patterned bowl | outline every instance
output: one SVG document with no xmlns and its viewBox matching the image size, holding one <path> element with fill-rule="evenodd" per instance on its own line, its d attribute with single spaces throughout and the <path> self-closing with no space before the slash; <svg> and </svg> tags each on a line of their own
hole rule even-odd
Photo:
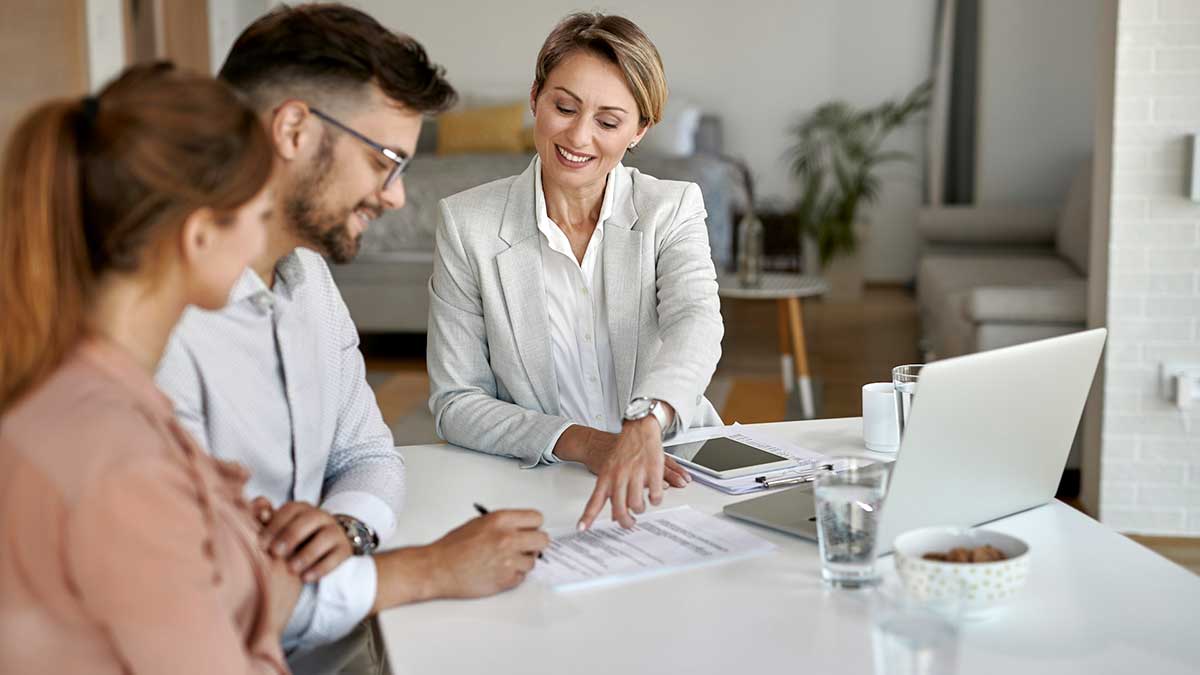
<svg viewBox="0 0 1200 675">
<path fill-rule="evenodd" d="M 909 531 L 894 540 L 895 565 L 906 592 L 918 601 L 944 605 L 948 602 L 961 603 L 961 614 L 968 618 L 982 618 L 1003 607 L 1011 597 L 1025 585 L 1030 565 L 1029 546 L 1018 538 L 991 530 L 944 527 L 932 527 Z M 957 547 L 972 549 L 989 544 L 1008 556 L 1003 561 L 974 563 L 956 563 L 922 559 L 924 554 L 935 552 L 946 552 Z"/>
</svg>

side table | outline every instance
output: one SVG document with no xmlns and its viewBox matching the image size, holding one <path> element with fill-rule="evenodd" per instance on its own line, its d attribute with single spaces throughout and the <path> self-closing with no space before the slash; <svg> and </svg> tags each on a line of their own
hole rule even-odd
<svg viewBox="0 0 1200 675">
<path fill-rule="evenodd" d="M 801 299 L 827 294 L 830 289 L 829 283 L 821 277 L 786 273 L 765 273 L 761 275 L 761 284 L 753 287 L 742 286 L 734 274 L 718 273 L 719 297 L 754 300 L 776 300 L 779 325 L 779 347 L 784 391 L 790 393 L 798 384 L 803 415 L 810 420 L 815 416 L 812 386 L 805 339 Z"/>
</svg>

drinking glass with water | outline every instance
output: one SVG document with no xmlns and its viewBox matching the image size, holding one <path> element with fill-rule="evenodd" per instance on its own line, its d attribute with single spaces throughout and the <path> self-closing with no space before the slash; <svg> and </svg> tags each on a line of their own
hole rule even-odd
<svg viewBox="0 0 1200 675">
<path fill-rule="evenodd" d="M 874 663 L 874 675 L 954 675 L 958 672 L 959 650 L 959 624 L 961 620 L 963 591 L 935 600 L 923 600 L 910 594 L 899 584 L 884 583 L 875 590 L 871 602 L 872 636 Z M 947 580 L 951 583 L 962 584 L 962 580 Z"/>
<path fill-rule="evenodd" d="M 822 577 L 827 584 L 836 588 L 859 588 L 873 585 L 876 581 L 875 562 L 877 550 L 877 532 L 886 489 L 889 467 L 863 458 L 848 457 L 834 459 L 834 465 L 847 467 L 839 472 L 824 472 L 816 477 L 814 490 L 818 530 L 818 542 L 822 563 Z"/>
<path fill-rule="evenodd" d="M 912 403 L 916 390 L 923 364 L 908 364 L 894 367 L 892 372 L 893 378 L 893 387 L 895 398 L 897 426 L 900 436 L 903 436 L 911 411 Z"/>
</svg>

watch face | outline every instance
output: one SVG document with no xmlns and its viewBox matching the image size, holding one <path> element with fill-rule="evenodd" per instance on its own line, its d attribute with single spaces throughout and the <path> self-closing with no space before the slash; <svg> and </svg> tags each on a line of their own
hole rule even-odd
<svg viewBox="0 0 1200 675">
<path fill-rule="evenodd" d="M 627 406 L 624 416 L 625 418 L 634 420 L 642 418 L 649 414 L 651 406 L 651 401 L 647 399 L 636 399 Z"/>
</svg>

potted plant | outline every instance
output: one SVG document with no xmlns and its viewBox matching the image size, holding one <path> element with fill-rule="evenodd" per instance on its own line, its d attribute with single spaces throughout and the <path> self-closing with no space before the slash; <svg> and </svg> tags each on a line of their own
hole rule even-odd
<svg viewBox="0 0 1200 675">
<path fill-rule="evenodd" d="M 853 269 L 838 274 L 831 267 L 839 259 L 856 254 L 860 238 L 865 232 L 865 224 L 860 219 L 860 207 L 875 202 L 879 196 L 880 180 L 876 172 L 881 165 L 888 162 L 912 159 L 909 153 L 882 149 L 888 135 L 927 107 L 930 101 L 931 82 L 924 82 L 899 101 L 887 101 L 869 109 L 857 109 L 842 100 L 822 104 L 789 131 L 794 140 L 788 151 L 792 172 L 800 184 L 803 193 L 795 209 L 795 216 L 801 238 L 816 252 L 821 268 L 833 284 L 835 296 L 860 297 L 862 284 L 861 259 L 857 260 L 857 281 Z"/>
</svg>

